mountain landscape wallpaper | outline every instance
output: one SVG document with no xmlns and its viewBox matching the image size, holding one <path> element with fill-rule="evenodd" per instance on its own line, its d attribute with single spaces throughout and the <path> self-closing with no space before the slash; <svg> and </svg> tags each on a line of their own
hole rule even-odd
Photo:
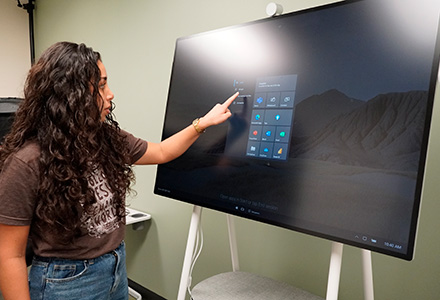
<svg viewBox="0 0 440 300">
<path fill-rule="evenodd" d="M 354 100 L 335 90 L 331 90 L 321 95 L 311 97 L 300 103 L 296 108 L 298 117 L 295 121 L 293 128 L 292 152 L 290 157 L 304 158 L 331 162 L 345 165 L 362 166 L 383 169 L 416 172 L 419 164 L 421 140 L 423 134 L 426 109 L 427 91 L 420 91 L 393 93 L 379 95 L 366 102 Z M 314 105 L 321 106 L 330 105 L 331 109 L 312 109 Z M 321 112 L 322 116 L 316 115 L 316 112 Z M 296 123 L 301 128 L 295 128 Z"/>
</svg>

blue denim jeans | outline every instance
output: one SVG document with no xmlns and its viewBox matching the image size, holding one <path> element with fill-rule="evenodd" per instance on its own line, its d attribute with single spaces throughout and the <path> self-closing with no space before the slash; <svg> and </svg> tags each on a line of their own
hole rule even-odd
<svg viewBox="0 0 440 300">
<path fill-rule="evenodd" d="M 123 241 L 118 248 L 111 252 L 103 255 L 94 259 L 82 260 L 74 260 L 51 258 L 35 257 L 29 274 L 29 279 L 30 295 L 32 300 L 128 300 L 128 281 L 126 272 L 125 255 L 125 245 Z"/>
</svg>

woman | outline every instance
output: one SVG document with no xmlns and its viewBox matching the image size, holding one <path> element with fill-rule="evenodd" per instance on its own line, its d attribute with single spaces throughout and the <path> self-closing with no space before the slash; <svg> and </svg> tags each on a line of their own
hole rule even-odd
<svg viewBox="0 0 440 300">
<path fill-rule="evenodd" d="M 11 131 L 7 136 L 0 153 L 0 288 L 6 300 L 13 299 L 128 299 L 124 244 L 125 196 L 130 190 L 130 184 L 134 178 L 131 164 L 161 164 L 176 158 L 187 150 L 207 127 L 225 122 L 231 114 L 228 108 L 237 95 L 213 107 L 207 114 L 176 134 L 159 143 L 148 143 L 120 129 L 112 114 L 114 96 L 107 84 L 107 74 L 99 54 L 83 44 L 60 42 L 47 49 L 29 72 L 24 91 L 25 99 L 17 112 Z M 25 259 L 25 252 L 28 236 L 32 239 L 35 255 L 29 275 L 29 284 Z"/>
</svg>

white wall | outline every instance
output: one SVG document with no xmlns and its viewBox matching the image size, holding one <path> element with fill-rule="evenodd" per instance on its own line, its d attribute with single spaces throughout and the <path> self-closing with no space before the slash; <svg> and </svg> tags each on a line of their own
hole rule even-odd
<svg viewBox="0 0 440 300">
<path fill-rule="evenodd" d="M 17 0 L 1 0 L 0 3 L 0 88 L 0 97 L 22 97 L 23 85 L 28 71 L 31 65 L 30 56 L 28 14 L 24 9 L 17 7 Z"/>
</svg>

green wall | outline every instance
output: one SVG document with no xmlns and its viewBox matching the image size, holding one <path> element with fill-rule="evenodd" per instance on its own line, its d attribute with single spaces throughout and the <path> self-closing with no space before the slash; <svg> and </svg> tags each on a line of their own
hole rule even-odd
<svg viewBox="0 0 440 300">
<path fill-rule="evenodd" d="M 83 42 L 101 52 L 109 75 L 109 85 L 115 94 L 116 114 L 122 127 L 143 138 L 157 143 L 160 139 L 175 41 L 178 37 L 263 18 L 268 1 L 254 0 L 91 0 L 36 0 L 35 27 L 37 55 L 54 42 L 64 40 Z M 129 277 L 168 299 L 176 299 L 192 207 L 186 204 L 156 196 L 152 193 L 156 167 L 136 167 L 137 181 L 135 188 L 138 193 L 129 200 L 132 207 L 151 213 L 153 218 L 141 232 L 127 228 L 127 260 Z M 373 253 L 373 269 L 376 300 L 400 299 L 428 300 L 440 298 L 440 236 L 438 223 L 440 186 L 437 174 L 440 170 L 440 108 L 436 104 L 433 121 L 415 260 L 409 262 Z M 241 269 L 287 282 L 325 297 L 331 242 L 248 220 L 237 218 L 236 222 Z M 205 209 L 202 218 L 205 240 L 204 249 L 192 275 L 194 284 L 214 274 L 231 270 L 228 244 L 226 219 L 223 214 Z M 362 299 L 361 255 L 359 249 L 346 246 L 344 252 L 339 299 Z M 288 12 L 335 1 L 311 0 L 283 1 L 284 11 Z"/>
</svg>

